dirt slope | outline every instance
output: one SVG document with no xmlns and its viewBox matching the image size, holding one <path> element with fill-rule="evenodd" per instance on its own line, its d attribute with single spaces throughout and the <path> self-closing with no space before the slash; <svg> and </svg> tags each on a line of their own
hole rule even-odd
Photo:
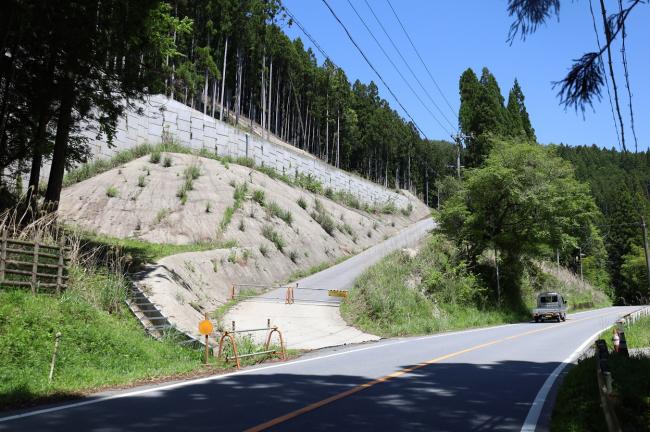
<svg viewBox="0 0 650 432">
<path fill-rule="evenodd" d="M 135 238 L 157 243 L 236 242 L 237 247 L 180 254 L 164 258 L 141 274 L 138 283 L 171 320 L 183 330 L 194 332 L 202 311 L 213 311 L 227 300 L 231 284 L 242 283 L 267 285 L 284 281 L 294 272 L 357 253 L 387 238 L 429 214 L 425 205 L 407 192 L 403 192 L 411 201 L 414 210 L 407 216 L 398 211 L 392 214 L 372 214 L 340 204 L 325 197 L 285 183 L 253 169 L 234 164 L 224 165 L 218 161 L 185 154 L 163 154 L 160 163 L 154 163 L 146 156 L 69 187 L 63 191 L 60 207 L 60 216 L 72 224 L 97 233 L 123 238 Z M 187 180 L 189 170 L 195 177 L 184 201 L 180 192 Z M 228 209 L 236 207 L 235 191 L 239 191 L 239 206 L 232 214 L 230 223 L 226 224 Z M 171 158 L 171 166 L 164 167 L 164 159 Z M 322 227 L 328 223 L 333 227 L 329 233 Z M 281 211 L 273 213 L 273 206 Z"/>
</svg>

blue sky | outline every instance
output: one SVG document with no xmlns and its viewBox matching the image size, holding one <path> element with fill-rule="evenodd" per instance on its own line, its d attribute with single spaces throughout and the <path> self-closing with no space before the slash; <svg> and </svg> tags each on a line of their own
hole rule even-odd
<svg viewBox="0 0 650 432">
<path fill-rule="evenodd" d="M 455 125 L 458 106 L 458 77 L 469 66 L 478 73 L 486 65 L 496 76 L 505 98 L 515 78 L 519 80 L 526 97 L 526 104 L 540 143 L 593 144 L 605 147 L 618 146 L 610 107 L 605 91 L 601 101 L 583 115 L 561 107 L 550 82 L 563 78 L 573 59 L 597 49 L 588 0 L 563 0 L 559 21 L 553 20 L 523 41 L 517 40 L 510 46 L 506 41 L 511 19 L 508 15 L 506 0 L 390 0 L 433 75 L 456 112 L 451 113 L 409 44 L 385 0 L 367 0 L 403 55 L 435 101 Z M 343 68 L 350 80 L 375 81 L 379 87 L 381 95 L 400 111 L 398 105 L 357 51 L 321 0 L 282 0 L 285 4 L 318 42 L 337 65 Z M 633 12 L 628 21 L 627 52 L 635 115 L 635 123 L 640 150 L 648 149 L 650 142 L 650 58 L 647 45 L 650 40 L 650 6 L 640 4 Z M 429 138 L 440 139 L 448 138 L 448 134 L 437 123 L 409 89 L 372 39 L 346 0 L 328 0 L 331 6 L 421 128 Z M 351 0 L 372 31 L 415 90 L 420 89 L 373 17 L 364 0 Z M 618 82 L 626 128 L 626 141 L 629 149 L 634 150 L 622 70 L 618 70 Z M 300 37 L 307 46 L 313 46 L 297 26 L 284 29 L 291 38 Z M 421 90 L 417 93 L 435 115 L 441 116 Z M 619 3 L 614 0 L 607 0 L 608 7 L 613 11 Z M 620 64 L 618 45 L 612 53 Z M 319 63 L 324 59 L 314 47 Z"/>
</svg>

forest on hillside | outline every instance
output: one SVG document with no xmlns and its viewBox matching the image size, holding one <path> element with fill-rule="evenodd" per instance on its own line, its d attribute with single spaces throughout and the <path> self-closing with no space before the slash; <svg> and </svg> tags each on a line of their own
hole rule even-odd
<svg viewBox="0 0 650 432">
<path fill-rule="evenodd" d="M 464 164 L 468 167 L 463 181 L 445 204 L 441 216 L 442 228 L 465 249 L 469 263 L 478 268 L 481 255 L 489 250 L 505 266 L 505 272 L 516 270 L 508 282 L 515 291 L 522 285 L 523 270 L 516 271 L 528 259 L 554 260 L 578 273 L 582 270 L 585 278 L 608 294 L 616 304 L 646 304 L 650 294 L 643 241 L 642 218 L 650 218 L 650 152 L 641 153 L 621 152 L 596 147 L 549 145 L 539 150 L 531 120 L 526 110 L 523 92 L 516 80 L 506 102 L 494 76 L 485 67 L 479 77 L 469 68 L 460 77 L 461 103 L 459 117 L 461 131 L 465 136 Z M 559 194 L 556 189 L 565 189 Z"/>
<path fill-rule="evenodd" d="M 623 153 L 613 149 L 606 149 L 595 146 L 574 146 L 560 145 L 553 146 L 559 155 L 573 164 L 577 178 L 588 183 L 602 215 L 598 223 L 599 229 L 603 236 L 608 255 L 607 266 L 616 297 L 614 301 L 619 304 L 632 303 L 647 303 L 650 293 L 643 244 L 642 217 L 647 223 L 650 219 L 650 151 L 635 153 L 627 152 Z"/>
<path fill-rule="evenodd" d="M 349 78 L 329 58 L 319 64 L 314 52 L 299 39 L 291 40 L 282 30 L 294 22 L 280 0 L 62 1 L 11 0 L 0 15 L 0 204 L 9 207 L 25 189 L 27 202 L 39 202 L 30 192 L 42 190 L 48 208 L 56 208 L 62 189 L 64 170 L 88 159 L 89 150 L 80 131 L 92 120 L 97 126 L 95 132 L 111 143 L 118 119 L 128 107 L 148 94 L 165 94 L 209 115 L 243 126 L 244 117 L 258 123 L 264 130 L 333 164 L 389 187 L 412 189 L 434 208 L 469 189 L 455 178 L 456 147 L 449 141 L 422 138 L 416 125 L 404 119 L 379 93 L 377 85 Z M 559 253 L 564 264 L 577 270 L 581 260 L 587 276 L 600 286 L 613 285 L 615 302 L 634 302 L 647 295 L 639 217 L 648 214 L 648 153 L 633 154 L 582 147 L 553 146 L 552 153 L 573 163 L 577 179 L 589 185 L 599 213 L 595 219 L 590 214 L 584 234 L 555 232 L 552 238 L 539 238 L 544 248 L 534 248 L 550 259 Z M 537 144 L 534 127 L 526 108 L 524 91 L 516 79 L 505 98 L 494 75 L 484 67 L 479 75 L 469 68 L 460 76 L 458 125 L 463 146 L 462 162 L 466 179 L 479 178 L 481 168 L 506 169 L 511 161 L 493 155 L 495 146 L 516 159 L 522 155 L 503 143 Z M 468 234 L 460 243 L 478 240 L 476 251 L 495 246 L 499 236 L 495 226 L 481 226 L 483 237 Z M 45 161 L 52 161 L 47 186 L 41 184 L 41 167 Z M 556 161 L 552 166 L 572 181 L 563 164 Z M 20 179 L 28 173 L 30 184 L 22 186 Z M 464 208 L 456 199 L 457 210 Z"/>
<path fill-rule="evenodd" d="M 455 150 L 449 142 L 423 139 L 414 124 L 405 120 L 379 94 L 376 84 L 353 81 L 328 59 L 319 65 L 312 49 L 306 49 L 300 39 L 291 40 L 282 29 L 293 24 L 279 0 L 193 0 L 124 2 L 114 1 L 55 1 L 44 3 L 31 0 L 10 1 L 0 18 L 0 109 L 0 165 L 4 195 L 7 202 L 16 177 L 30 172 L 29 190 L 46 189 L 45 198 L 52 206 L 58 201 L 64 169 L 88 159 L 88 149 L 79 131 L 91 119 L 99 124 L 96 132 L 111 142 L 117 120 L 128 104 L 149 94 L 164 94 L 207 114 L 244 127 L 242 116 L 256 122 L 266 131 L 335 165 L 390 187 L 410 188 L 431 204 L 436 200 L 429 190 L 439 178 L 452 172 Z M 41 165 L 49 159 L 53 164 L 46 188 L 39 184 Z"/>
</svg>

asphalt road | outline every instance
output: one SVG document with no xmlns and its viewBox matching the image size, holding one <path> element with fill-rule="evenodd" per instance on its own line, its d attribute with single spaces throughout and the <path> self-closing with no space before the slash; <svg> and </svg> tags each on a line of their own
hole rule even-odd
<svg viewBox="0 0 650 432">
<path fill-rule="evenodd" d="M 296 301 L 337 301 L 341 299 L 334 297 L 328 297 L 327 289 L 348 290 L 353 286 L 355 280 L 367 269 L 390 253 L 398 249 L 415 245 L 425 237 L 426 233 L 434 229 L 436 224 L 431 217 L 420 221 L 399 232 L 394 236 L 340 263 L 325 270 L 297 281 L 298 289 L 294 290 L 294 297 Z M 285 287 L 280 289 L 272 290 L 256 298 L 279 300 L 284 300 L 286 293 Z"/>
<path fill-rule="evenodd" d="M 364 345 L 315 352 L 294 361 L 264 365 L 234 373 L 178 383 L 100 395 L 80 401 L 22 413 L 0 414 L 0 431 L 168 431 L 173 430 L 196 431 L 265 430 L 308 431 L 333 430 L 404 431 L 535 430 L 539 425 L 543 431 L 550 404 L 545 402 L 557 373 L 595 334 L 635 307 L 618 307 L 573 314 L 563 323 L 525 323 L 421 337 L 386 340 Z"/>
</svg>

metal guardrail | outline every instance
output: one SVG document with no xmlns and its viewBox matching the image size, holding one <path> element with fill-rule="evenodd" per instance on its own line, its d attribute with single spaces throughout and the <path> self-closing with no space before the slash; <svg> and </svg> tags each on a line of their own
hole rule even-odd
<svg viewBox="0 0 650 432">
<path fill-rule="evenodd" d="M 621 428 L 614 407 L 612 396 L 613 392 L 612 383 L 612 377 L 608 362 L 609 358 L 609 354 L 606 342 L 602 339 L 598 339 L 595 343 L 596 363 L 596 370 L 599 392 L 601 403 L 607 426 L 609 432 L 620 432 Z"/>
</svg>

